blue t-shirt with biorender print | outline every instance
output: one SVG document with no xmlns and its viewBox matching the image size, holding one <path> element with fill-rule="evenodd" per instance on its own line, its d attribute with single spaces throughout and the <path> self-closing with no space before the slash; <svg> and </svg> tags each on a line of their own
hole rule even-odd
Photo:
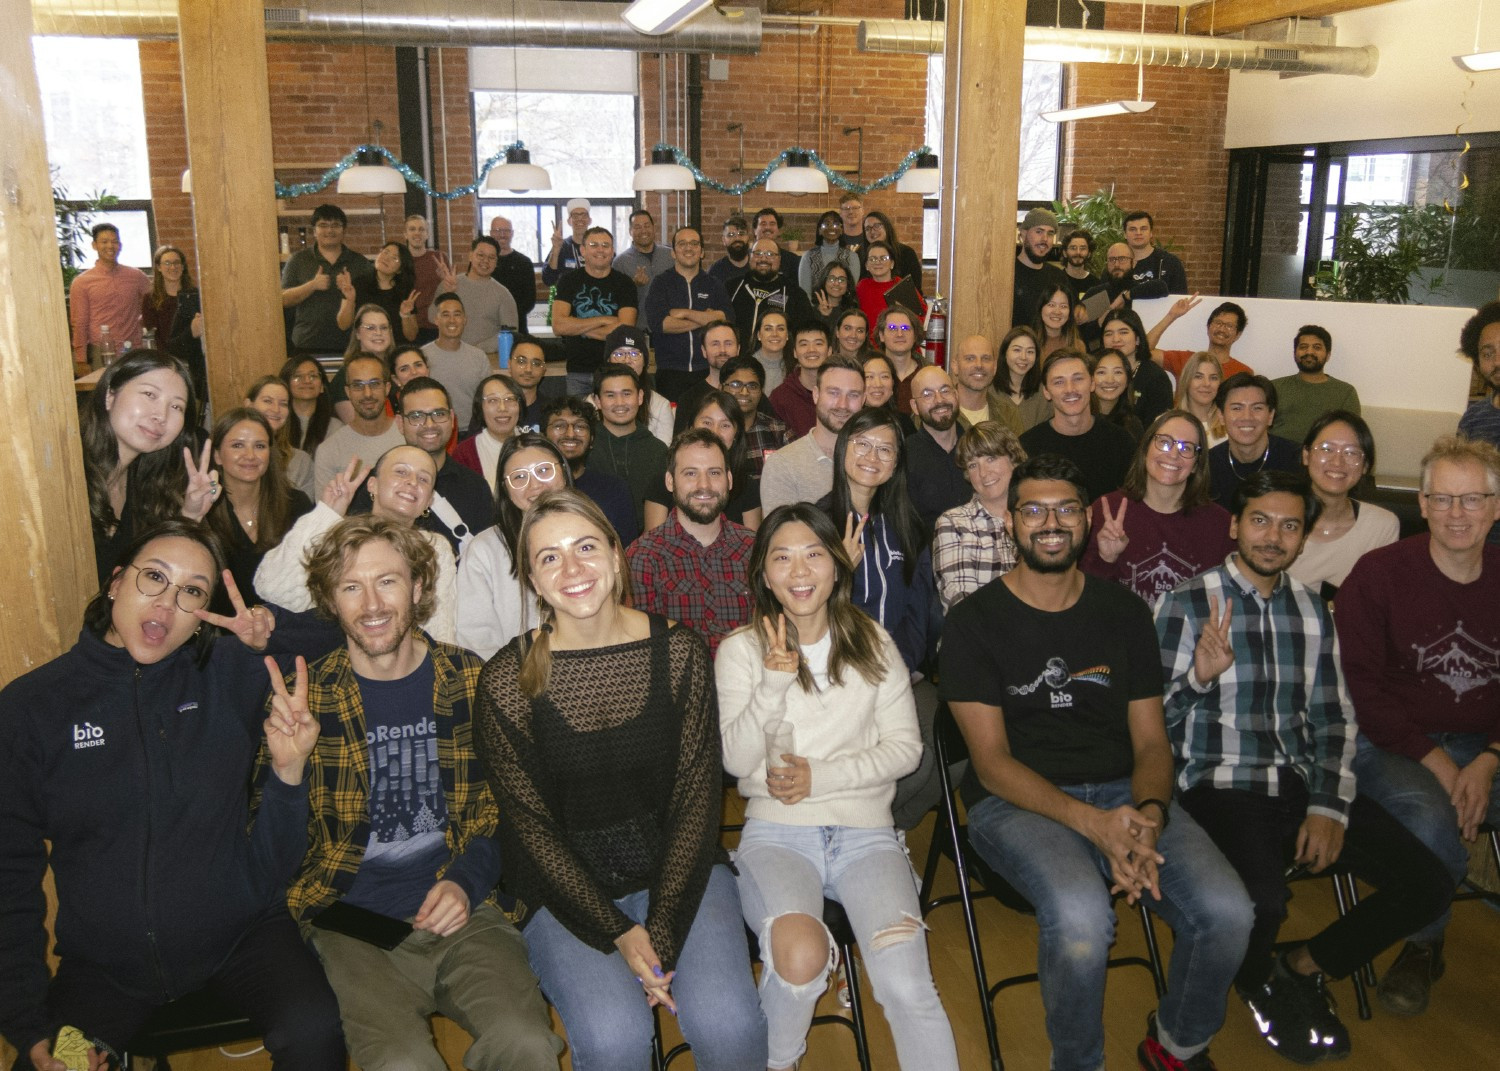
<svg viewBox="0 0 1500 1071">
<path fill-rule="evenodd" d="M 438 729 L 433 710 L 434 666 L 429 654 L 415 672 L 397 681 L 372 680 L 355 674 L 364 709 L 370 774 L 370 838 L 346 902 L 395 918 L 414 916 L 436 881 L 436 872 L 448 860 L 446 799 L 438 762 Z"/>
</svg>

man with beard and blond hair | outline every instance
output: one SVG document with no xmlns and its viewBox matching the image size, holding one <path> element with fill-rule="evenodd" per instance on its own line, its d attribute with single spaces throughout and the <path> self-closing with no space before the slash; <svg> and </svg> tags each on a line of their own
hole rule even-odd
<svg viewBox="0 0 1500 1071">
<path fill-rule="evenodd" d="M 669 451 L 666 480 L 674 505 L 665 522 L 632 542 L 626 553 L 631 577 L 635 608 L 679 621 L 703 636 L 713 654 L 724 636 L 749 622 L 753 603 L 745 572 L 755 535 L 723 515 L 734 484 L 722 440 L 705 428 L 693 428 L 677 436 Z"/>
<path fill-rule="evenodd" d="M 906 440 L 909 497 L 929 532 L 941 514 L 968 501 L 972 493 L 965 476 L 954 459 L 959 438 L 957 392 L 947 372 L 936 366 L 924 366 L 912 376 L 912 406 L 920 426 Z"/>
<path fill-rule="evenodd" d="M 778 506 L 800 501 L 817 502 L 831 492 L 833 484 L 833 454 L 839 432 L 851 416 L 862 407 L 864 395 L 864 375 L 861 367 L 847 357 L 831 356 L 819 368 L 813 394 L 817 422 L 809 432 L 766 458 L 761 479 L 762 510 L 768 514 Z"/>
<path fill-rule="evenodd" d="M 1080 469 L 1064 457 L 1034 456 L 1017 467 L 1008 489 L 1009 518 L 1020 558 L 1016 567 L 951 607 L 945 626 L 939 685 L 968 744 L 972 764 L 963 786 L 970 843 L 1035 908 L 1040 930 L 1038 970 L 1053 1067 L 1069 1071 L 1104 1067 L 1104 983 L 1117 923 L 1111 885 L 1168 922 L 1175 931 L 1167 987 L 1138 1052 L 1143 1069 L 1211 1068 L 1207 1045 L 1223 1022 L 1228 987 L 1244 955 L 1254 912 L 1240 880 L 1201 827 L 1173 799 L 1173 758 L 1164 720 L 1161 654 L 1150 609 L 1122 585 L 1086 575 L 1077 567 L 1088 540 L 1087 492 Z"/>
<path fill-rule="evenodd" d="M 463 1024 L 473 1039 L 464 1060 L 473 1067 L 555 1069 L 562 1042 L 551 1030 L 549 1012 L 527 960 L 525 942 L 495 900 L 501 870 L 496 806 L 473 750 L 470 723 L 482 661 L 472 653 L 431 638 L 421 627 L 434 612 L 438 565 L 431 543 L 411 526 L 361 515 L 335 524 L 307 555 L 308 584 L 316 611 L 339 624 L 346 642 L 310 666 L 289 701 L 317 718 L 324 729 L 308 773 L 311 812 L 305 858 L 287 893 L 287 906 L 321 961 L 336 994 L 351 1055 L 361 1067 L 441 1067 L 428 1018 L 439 1012 Z M 386 926 L 410 928 L 407 936 L 389 949 L 350 934 L 349 918 L 383 916 Z"/>
</svg>

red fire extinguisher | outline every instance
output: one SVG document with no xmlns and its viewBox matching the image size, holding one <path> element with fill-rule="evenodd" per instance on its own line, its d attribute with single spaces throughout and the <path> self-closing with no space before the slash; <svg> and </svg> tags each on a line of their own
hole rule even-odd
<svg viewBox="0 0 1500 1071">
<path fill-rule="evenodd" d="M 936 295 L 929 305 L 927 321 L 924 325 L 924 351 L 929 362 L 939 367 L 946 367 L 946 343 L 947 321 L 945 299 Z"/>
</svg>

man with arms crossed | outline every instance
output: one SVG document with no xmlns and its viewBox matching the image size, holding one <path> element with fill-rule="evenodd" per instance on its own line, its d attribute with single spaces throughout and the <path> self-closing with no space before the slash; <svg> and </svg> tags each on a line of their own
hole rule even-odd
<svg viewBox="0 0 1500 1071">
<path fill-rule="evenodd" d="M 1087 493 L 1078 467 L 1063 457 L 1033 457 L 1015 469 L 1008 502 L 1020 560 L 1015 568 L 953 606 L 946 621 L 941 659 L 941 687 L 968 745 L 973 762 L 964 786 L 969 836 L 978 853 L 1035 907 L 1041 933 L 1037 966 L 1056 1071 L 1096 1071 L 1104 1065 L 1103 1007 L 1106 971 L 1116 923 L 1112 886 L 1162 916 L 1175 930 L 1168 990 L 1139 1050 L 1143 1068 L 1211 1068 L 1206 1048 L 1223 1021 L 1228 986 L 1242 959 L 1252 920 L 1251 904 L 1233 870 L 1190 816 L 1172 804 L 1172 757 L 1163 718 L 1160 652 L 1148 607 L 1127 588 L 1083 574 L 1077 567 L 1088 537 Z"/>
<path fill-rule="evenodd" d="M 499 814 L 473 750 L 470 722 L 482 660 L 469 652 L 434 640 L 419 627 L 433 611 L 437 567 L 432 547 L 419 531 L 362 515 L 343 519 L 329 531 L 308 557 L 308 580 L 316 610 L 339 624 L 347 642 L 308 667 L 305 707 L 324 727 L 307 774 L 312 810 L 305 860 L 288 893 L 288 906 L 321 960 L 338 999 L 352 1059 L 365 1071 L 444 1071 L 427 1020 L 439 1012 L 459 1023 L 475 1040 L 463 1058 L 467 1068 L 556 1070 L 561 1049 L 520 935 L 493 900 L 502 862 L 494 835 Z M 390 951 L 330 927 L 331 920 L 348 906 L 410 923 L 412 932 Z"/>
</svg>

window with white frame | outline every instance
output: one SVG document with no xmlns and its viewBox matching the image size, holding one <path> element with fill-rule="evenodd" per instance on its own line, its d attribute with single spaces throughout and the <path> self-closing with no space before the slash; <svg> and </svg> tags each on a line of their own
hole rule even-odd
<svg viewBox="0 0 1500 1071">
<path fill-rule="evenodd" d="M 631 52 L 575 51 L 548 49 L 475 48 L 470 50 L 470 84 L 473 101 L 476 160 L 482 162 L 515 139 L 524 142 L 533 163 L 549 170 L 552 190 L 479 194 L 480 232 L 487 231 L 491 220 L 502 214 L 513 223 L 513 246 L 539 263 L 547 255 L 554 226 L 560 223 L 567 234 L 563 205 L 576 196 L 590 200 L 593 225 L 607 227 L 621 240 L 628 232 L 628 218 L 634 202 L 631 180 L 638 164 L 637 107 L 637 55 Z"/>
<path fill-rule="evenodd" d="M 121 229 L 121 262 L 149 269 L 152 260 L 154 227 L 138 45 L 135 40 L 35 36 L 32 42 L 38 77 L 48 154 L 54 186 L 64 192 L 66 204 L 82 208 L 104 193 L 119 199 L 114 207 L 89 214 L 88 224 L 111 222 Z M 92 248 L 84 247 L 79 268 L 91 267 L 96 258 Z"/>
</svg>

